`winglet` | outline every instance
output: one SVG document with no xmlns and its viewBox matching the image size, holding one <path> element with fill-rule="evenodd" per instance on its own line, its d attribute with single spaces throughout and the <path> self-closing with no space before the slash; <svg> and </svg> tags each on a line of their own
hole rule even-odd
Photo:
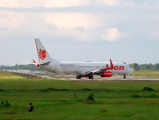
<svg viewBox="0 0 159 120">
<path fill-rule="evenodd" d="M 110 58 L 110 68 L 114 68 L 114 66 L 112 60 Z"/>
<path fill-rule="evenodd" d="M 112 60 L 110 58 L 110 67 L 107 67 L 107 64 L 106 67 L 106 68 L 100 70 L 100 72 L 102 72 L 108 70 L 112 70 L 110 69 L 114 68 L 114 66 Z"/>
</svg>

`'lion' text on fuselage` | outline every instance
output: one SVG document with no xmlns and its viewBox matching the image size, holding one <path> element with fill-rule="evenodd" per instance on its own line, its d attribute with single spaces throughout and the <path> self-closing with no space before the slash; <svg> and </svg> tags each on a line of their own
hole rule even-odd
<svg viewBox="0 0 159 120">
<path fill-rule="evenodd" d="M 126 68 L 123 66 L 116 66 L 118 65 L 114 66 L 115 67 L 109 70 L 124 70 Z M 108 66 L 110 65 L 106 64 L 106 68 L 110 67 Z"/>
</svg>

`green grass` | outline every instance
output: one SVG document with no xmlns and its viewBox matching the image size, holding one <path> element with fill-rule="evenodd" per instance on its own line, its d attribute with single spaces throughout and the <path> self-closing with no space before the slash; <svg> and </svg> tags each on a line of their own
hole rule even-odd
<svg viewBox="0 0 159 120">
<path fill-rule="evenodd" d="M 142 71 L 135 71 L 132 73 L 130 74 L 133 75 L 138 76 L 142 76 L 155 77 L 159 77 L 159 71 L 152 71 L 144 70 Z"/>
<path fill-rule="evenodd" d="M 76 81 L 64 81 L 60 80 L 40 79 L 28 79 L 24 78 L 20 79 L 13 79 L 0 79 L 0 102 L 7 100 L 11 105 L 11 107 L 0 107 L 0 120 L 155 120 L 159 119 L 159 113 L 158 115 L 159 107 L 159 82 L 131 81 L 108 82 L 104 82 Z M 35 110 L 31 113 L 27 111 L 28 102 L 32 102 L 35 108 Z M 87 97 L 92 93 L 93 93 L 95 101 L 86 101 Z M 149 87 L 154 89 L 156 91 L 143 91 L 143 87 Z M 0 76 L 2 76 L 6 73 L 0 73 Z M 9 72 L 5 74 L 10 74 Z M 10 77 L 13 75 L 11 73 Z"/>
<path fill-rule="evenodd" d="M 0 71 L 0 79 L 25 79 L 25 77 L 19 76 L 16 75 L 9 72 L 4 71 Z"/>
</svg>

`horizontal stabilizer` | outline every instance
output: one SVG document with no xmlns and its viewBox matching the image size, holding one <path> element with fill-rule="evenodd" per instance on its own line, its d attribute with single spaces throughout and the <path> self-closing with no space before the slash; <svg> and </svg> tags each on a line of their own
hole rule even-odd
<svg viewBox="0 0 159 120">
<path fill-rule="evenodd" d="M 49 65 L 47 64 L 51 63 L 51 61 L 43 63 L 39 63 L 39 65 Z"/>
</svg>

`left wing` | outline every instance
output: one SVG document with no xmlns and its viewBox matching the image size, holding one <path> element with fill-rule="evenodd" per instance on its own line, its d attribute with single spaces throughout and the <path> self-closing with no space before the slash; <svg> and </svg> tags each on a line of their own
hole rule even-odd
<svg viewBox="0 0 159 120">
<path fill-rule="evenodd" d="M 99 75 L 101 72 L 112 69 L 113 67 L 114 69 L 114 66 L 112 60 L 110 58 L 110 67 L 105 68 L 103 69 L 90 71 L 85 74 L 88 75 Z"/>
<path fill-rule="evenodd" d="M 114 68 L 114 66 L 112 60 L 110 58 L 110 67 L 109 67 L 102 69 L 99 71 L 100 73 L 104 71 L 109 70 L 113 68 Z"/>
</svg>

